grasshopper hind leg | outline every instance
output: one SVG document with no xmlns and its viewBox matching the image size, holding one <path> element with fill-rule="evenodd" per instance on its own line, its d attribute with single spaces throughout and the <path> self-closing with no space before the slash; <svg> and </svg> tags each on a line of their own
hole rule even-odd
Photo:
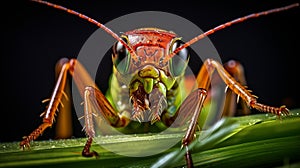
<svg viewBox="0 0 300 168">
<path fill-rule="evenodd" d="M 240 99 L 238 95 L 234 93 L 230 88 L 229 90 L 226 86 L 226 95 L 223 113 L 222 116 L 232 116 L 243 115 L 247 115 L 251 113 L 250 109 L 248 108 L 246 103 L 244 100 Z M 242 65 L 241 63 L 235 60 L 230 60 L 224 64 L 224 69 L 238 82 L 243 86 L 246 88 L 247 88 L 247 84 L 243 66 Z"/>
</svg>

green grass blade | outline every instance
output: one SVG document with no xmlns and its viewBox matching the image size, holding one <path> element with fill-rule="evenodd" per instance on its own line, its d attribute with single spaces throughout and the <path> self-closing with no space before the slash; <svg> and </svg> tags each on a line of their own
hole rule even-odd
<svg viewBox="0 0 300 168">
<path fill-rule="evenodd" d="M 243 117 L 231 117 L 220 121 L 219 124 L 208 130 L 201 132 L 201 136 L 194 142 L 190 146 L 193 153 L 193 161 L 196 166 L 211 167 L 274 167 L 295 165 L 296 167 L 300 162 L 300 109 L 296 109 L 291 111 L 294 116 L 280 119 L 275 116 L 262 114 Z M 22 151 L 19 147 L 19 142 L 0 143 L 0 167 L 41 167 L 45 168 L 50 167 L 110 167 L 148 167 L 155 165 L 181 167 L 186 164 L 182 156 L 185 153 L 180 150 L 180 142 L 175 146 L 167 151 L 157 155 L 146 157 L 128 157 L 115 154 L 104 149 L 95 143 L 93 144 L 92 149 L 100 153 L 100 159 L 82 157 L 81 152 L 86 141 L 85 137 L 76 139 L 59 140 L 43 141 L 33 141 L 31 151 Z M 111 136 L 102 139 L 102 143 L 120 144 L 123 150 L 133 151 L 132 146 L 147 143 L 146 139 L 150 138 L 158 144 L 162 141 L 171 140 L 181 135 L 174 134 L 166 135 L 150 135 L 146 134 L 128 138 L 119 136 Z"/>
<path fill-rule="evenodd" d="M 195 165 L 202 165 L 201 155 L 203 151 L 207 152 L 214 149 L 219 149 L 224 150 L 224 156 L 220 156 L 220 151 L 215 151 L 211 156 L 212 162 L 216 162 L 224 157 L 228 158 L 228 162 L 232 160 L 237 159 L 246 164 L 251 165 L 255 163 L 263 165 L 265 163 L 274 162 L 273 158 L 277 158 L 279 162 L 274 163 L 283 163 L 283 159 L 290 159 L 294 162 L 300 160 L 299 154 L 294 156 L 295 151 L 300 151 L 299 146 L 287 147 L 282 143 L 280 138 L 285 138 L 294 137 L 289 141 L 285 143 L 300 144 L 300 121 L 299 110 L 295 110 L 291 112 L 291 116 L 280 119 L 276 116 L 263 114 L 243 117 L 235 117 L 225 118 L 226 122 L 222 122 L 220 127 L 214 127 L 202 132 L 197 140 L 192 143 L 189 147 L 192 151 Z M 182 166 L 186 164 L 183 158 L 185 151 L 177 149 L 177 150 L 159 159 L 153 166 L 154 167 Z M 248 151 L 255 151 L 256 147 L 261 150 L 273 151 L 273 154 L 269 155 L 272 157 L 267 157 L 261 162 L 253 162 L 253 159 L 261 159 L 261 152 L 247 152 Z M 252 144 L 245 151 L 241 150 L 241 147 L 228 149 L 224 147 L 227 147 L 244 144 L 248 143 Z M 260 141 L 271 140 L 273 144 L 273 149 L 267 148 L 267 145 L 262 144 L 260 147 Z M 278 157 L 277 153 L 284 154 L 279 149 L 286 149 L 285 157 Z M 249 157 L 254 157 L 250 160 L 244 159 L 243 155 L 249 155 Z M 236 158 L 235 153 L 241 153 L 240 157 Z M 246 149 L 246 146 L 242 147 Z"/>
</svg>

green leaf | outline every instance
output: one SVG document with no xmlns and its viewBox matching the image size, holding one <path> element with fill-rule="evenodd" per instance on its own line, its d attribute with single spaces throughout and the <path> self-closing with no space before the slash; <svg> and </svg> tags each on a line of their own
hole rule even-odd
<svg viewBox="0 0 300 168">
<path fill-rule="evenodd" d="M 190 144 L 189 148 L 193 154 L 193 165 L 215 167 L 241 167 L 248 167 L 268 165 L 274 164 L 278 166 L 288 162 L 300 162 L 300 136 L 300 125 L 299 110 L 293 110 L 290 117 L 278 118 L 277 116 L 265 114 L 225 118 L 206 131 L 201 132 L 198 139 Z M 185 150 L 176 149 L 177 150 L 160 158 L 156 163 L 151 166 L 155 167 L 184 166 L 185 162 L 183 158 L 185 154 Z"/>
<path fill-rule="evenodd" d="M 299 166 L 300 162 L 300 109 L 291 110 L 292 116 L 279 118 L 273 115 L 260 114 L 241 117 L 231 117 L 222 119 L 210 129 L 200 132 L 197 138 L 189 147 L 192 151 L 193 162 L 195 166 L 212 167 L 268 167 L 291 166 Z M 168 150 L 156 155 L 145 157 L 129 157 L 116 154 L 106 150 L 96 143 L 93 143 L 92 148 L 100 154 L 100 158 L 85 158 L 80 155 L 87 138 L 79 138 L 77 139 L 38 141 L 31 142 L 31 150 L 22 151 L 19 147 L 19 142 L 14 142 L 0 143 L 0 167 L 41 167 L 45 168 L 50 167 L 130 167 L 150 167 L 165 166 L 180 167 L 185 166 L 185 161 L 182 156 L 186 153 L 180 149 L 181 145 L 180 142 L 176 145 Z M 146 144 L 149 141 L 154 141 L 158 144 L 163 141 L 168 141 L 183 135 L 180 134 L 154 135 L 146 134 L 139 134 L 135 136 L 115 136 L 103 137 L 101 143 L 116 145 L 130 152 L 135 152 L 133 146 Z"/>
</svg>

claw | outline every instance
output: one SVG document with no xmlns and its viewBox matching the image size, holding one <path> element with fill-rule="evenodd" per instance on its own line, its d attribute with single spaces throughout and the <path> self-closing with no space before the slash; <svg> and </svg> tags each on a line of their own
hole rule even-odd
<svg viewBox="0 0 300 168">
<path fill-rule="evenodd" d="M 27 149 L 25 148 L 30 149 L 30 143 L 22 141 L 20 144 L 20 148 L 23 150 Z"/>
<path fill-rule="evenodd" d="M 95 151 L 90 152 L 84 151 L 82 151 L 82 156 L 87 157 L 94 157 L 95 155 L 96 159 L 99 158 L 99 154 Z"/>
<path fill-rule="evenodd" d="M 285 105 L 282 105 L 280 108 L 280 109 L 277 115 L 289 115 L 290 113 L 289 114 L 289 109 L 287 109 Z"/>
</svg>

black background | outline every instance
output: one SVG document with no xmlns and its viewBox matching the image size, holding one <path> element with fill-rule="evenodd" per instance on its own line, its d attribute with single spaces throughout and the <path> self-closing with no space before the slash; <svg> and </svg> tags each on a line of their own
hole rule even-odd
<svg viewBox="0 0 300 168">
<path fill-rule="evenodd" d="M 9 12 L 2 13 L 2 44 L 1 55 L 2 101 L 0 142 L 19 141 L 23 136 L 28 134 L 43 121 L 39 116 L 46 106 L 40 102 L 51 95 L 55 82 L 54 66 L 61 57 L 75 58 L 88 37 L 98 28 L 82 19 L 50 7 L 29 1 L 21 1 L 4 6 Z M 259 97 L 259 101 L 266 104 L 277 106 L 285 104 L 291 109 L 300 107 L 299 98 L 299 86 L 297 81 L 299 69 L 297 58 L 299 54 L 299 8 L 287 11 L 269 15 L 250 20 L 220 31 L 210 36 L 224 63 L 230 59 L 236 59 L 244 65 L 248 86 Z M 287 5 L 295 1 L 253 1 L 227 2 L 171 1 L 126 1 L 118 2 L 114 1 L 102 2 L 73 0 L 75 1 L 51 1 L 87 15 L 103 23 L 107 22 L 120 16 L 134 12 L 152 10 L 170 12 L 186 18 L 200 27 L 204 31 L 230 20 L 255 12 Z M 74 137 L 84 136 L 81 130 L 81 126 L 74 118 Z M 48 129 L 40 139 L 53 138 L 53 129 Z"/>
</svg>

